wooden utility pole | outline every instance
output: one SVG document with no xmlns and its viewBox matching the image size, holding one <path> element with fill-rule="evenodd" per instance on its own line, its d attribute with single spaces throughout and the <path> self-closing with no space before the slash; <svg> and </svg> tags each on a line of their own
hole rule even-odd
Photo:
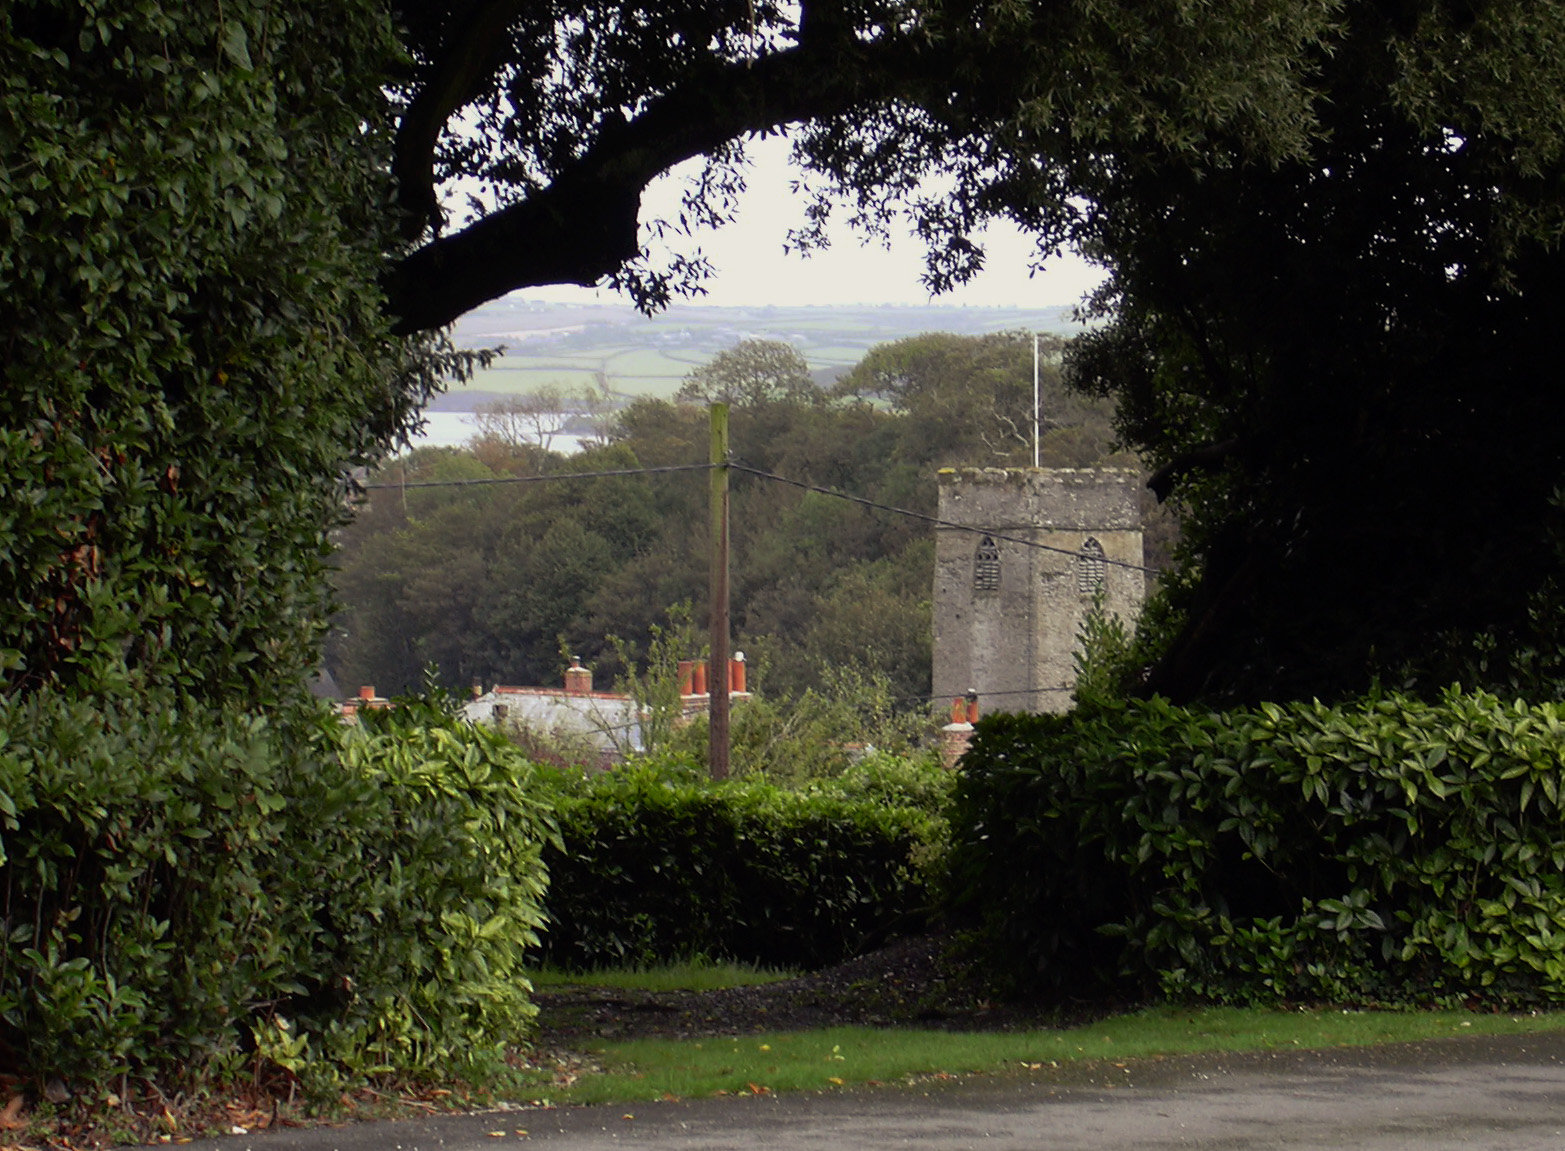
<svg viewBox="0 0 1565 1151">
<path fill-rule="evenodd" d="M 729 678 L 730 642 L 729 597 L 729 411 L 727 403 L 713 403 L 710 413 L 710 506 L 711 528 L 710 591 L 711 610 L 708 688 L 709 694 L 709 769 L 712 779 L 727 779 L 730 763 L 730 711 Z"/>
</svg>

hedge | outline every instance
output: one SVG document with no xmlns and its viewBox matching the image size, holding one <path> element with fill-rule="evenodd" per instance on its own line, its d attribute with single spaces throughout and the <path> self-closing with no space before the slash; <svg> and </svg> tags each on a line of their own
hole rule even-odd
<svg viewBox="0 0 1565 1151">
<path fill-rule="evenodd" d="M 995 716 L 980 723 L 960 781 L 953 813 L 950 910 L 975 929 L 978 949 L 1015 988 L 1074 993 L 1112 989 L 1240 1002 L 1315 1001 L 1554 1003 L 1565 1001 L 1565 824 L 1561 811 L 1565 723 L 1556 704 L 1526 705 L 1452 690 L 1434 704 L 1394 695 L 1336 708 L 1309 702 L 1222 713 L 1182 710 L 1159 700 L 1090 709 L 1062 717 Z"/>
<path fill-rule="evenodd" d="M 906 774 L 881 765 L 850 773 L 844 781 L 794 791 L 751 776 L 715 784 L 692 771 L 643 764 L 569 784 L 557 804 L 562 843 L 545 854 L 551 878 L 543 953 L 549 961 L 570 968 L 680 960 L 695 957 L 731 959 L 781 967 L 817 968 L 858 953 L 896 931 L 922 925 L 932 897 L 931 877 L 943 837 L 942 821 L 907 798 L 918 791 Z"/>
</svg>

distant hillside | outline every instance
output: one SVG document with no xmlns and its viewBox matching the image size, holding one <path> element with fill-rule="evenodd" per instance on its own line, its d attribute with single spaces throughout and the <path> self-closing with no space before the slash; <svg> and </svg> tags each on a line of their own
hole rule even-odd
<svg viewBox="0 0 1565 1151">
<path fill-rule="evenodd" d="M 1080 328 L 1070 318 L 1070 305 L 1034 309 L 939 306 L 731 307 L 679 304 L 650 319 L 625 306 L 552 304 L 503 298 L 459 319 L 453 337 L 462 348 L 505 346 L 505 355 L 463 388 L 454 389 L 431 404 L 431 410 L 466 411 L 495 396 L 535 390 L 542 385 L 591 386 L 622 396 L 671 396 L 689 370 L 744 338 L 781 339 L 797 347 L 822 381 L 852 366 L 874 345 L 930 331 L 978 334 L 1009 330 L 1069 333 Z"/>
</svg>

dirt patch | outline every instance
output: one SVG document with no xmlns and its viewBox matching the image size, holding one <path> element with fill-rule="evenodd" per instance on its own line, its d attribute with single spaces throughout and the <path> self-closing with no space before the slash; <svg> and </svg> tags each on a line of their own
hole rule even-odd
<svg viewBox="0 0 1565 1151">
<path fill-rule="evenodd" d="M 963 969 L 949 958 L 945 936 L 920 936 L 897 941 L 874 952 L 821 971 L 776 983 L 703 991 L 648 992 L 588 987 L 540 990 L 534 997 L 540 1008 L 540 1048 L 571 1048 L 591 1039 L 676 1038 L 803 1030 L 840 1025 L 912 1026 L 958 1030 L 1004 1030 L 1077 1025 L 1124 1009 L 1124 1004 L 1064 1002 L 1040 1003 L 1000 1003 L 975 990 Z"/>
</svg>

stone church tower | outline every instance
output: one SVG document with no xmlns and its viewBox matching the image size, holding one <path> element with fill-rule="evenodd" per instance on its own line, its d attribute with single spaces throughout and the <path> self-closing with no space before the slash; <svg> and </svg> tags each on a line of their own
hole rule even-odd
<svg viewBox="0 0 1565 1151">
<path fill-rule="evenodd" d="M 935 581 L 933 690 L 937 701 L 978 691 L 983 711 L 1061 712 L 1070 709 L 1081 626 L 1100 588 L 1106 610 L 1133 625 L 1145 595 L 1139 475 L 1126 469 L 943 469 L 939 474 L 939 519 L 959 526 L 938 528 Z"/>
</svg>

